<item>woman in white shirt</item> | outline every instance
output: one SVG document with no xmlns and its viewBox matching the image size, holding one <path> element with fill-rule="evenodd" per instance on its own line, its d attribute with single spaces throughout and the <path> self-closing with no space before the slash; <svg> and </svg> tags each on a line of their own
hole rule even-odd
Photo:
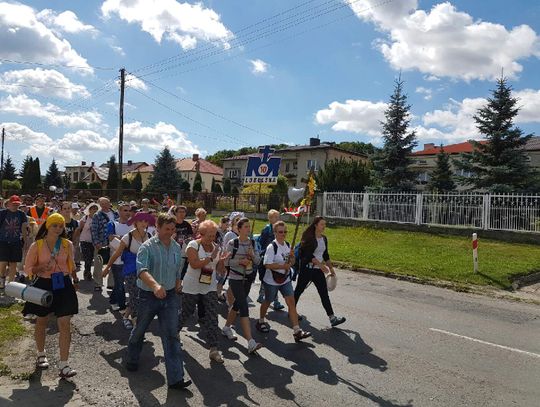
<svg viewBox="0 0 540 407">
<path fill-rule="evenodd" d="M 188 264 L 187 270 L 183 280 L 182 293 L 182 310 L 180 320 L 180 330 L 188 318 L 194 313 L 198 301 L 203 301 L 205 311 L 204 316 L 200 322 L 201 330 L 210 348 L 209 356 L 212 361 L 223 363 L 222 356 L 217 349 L 219 333 L 218 320 L 218 300 L 216 291 L 217 285 L 216 274 L 223 275 L 225 270 L 224 262 L 229 256 L 228 252 L 221 253 L 219 246 L 214 243 L 218 227 L 215 222 L 208 220 L 200 223 L 198 229 L 200 235 L 198 239 L 190 241 L 186 249 Z"/>
<path fill-rule="evenodd" d="M 304 331 L 299 327 L 298 316 L 295 303 L 294 292 L 290 276 L 291 271 L 291 267 L 294 263 L 294 251 L 285 239 L 287 232 L 286 222 L 278 221 L 273 224 L 273 230 L 275 238 L 266 249 L 263 263 L 266 270 L 263 279 L 263 285 L 265 293 L 263 301 L 260 308 L 260 318 L 256 325 L 256 329 L 264 333 L 269 332 L 270 326 L 265 320 L 266 314 L 272 300 L 277 297 L 277 291 L 281 292 L 287 304 L 289 317 L 291 321 L 293 329 L 293 336 L 296 342 L 300 341 L 311 336 L 311 333 Z"/>
</svg>

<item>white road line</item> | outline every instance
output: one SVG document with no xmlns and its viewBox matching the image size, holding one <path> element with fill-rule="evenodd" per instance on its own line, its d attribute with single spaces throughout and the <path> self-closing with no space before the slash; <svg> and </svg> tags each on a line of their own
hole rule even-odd
<svg viewBox="0 0 540 407">
<path fill-rule="evenodd" d="M 447 331 L 434 328 L 428 328 L 432 331 L 460 338 L 469 340 L 478 343 L 510 351 L 530 356 L 537 358 L 540 358 L 540 354 L 530 352 L 510 347 L 489 342 L 474 338 L 454 333 Z"/>
</svg>

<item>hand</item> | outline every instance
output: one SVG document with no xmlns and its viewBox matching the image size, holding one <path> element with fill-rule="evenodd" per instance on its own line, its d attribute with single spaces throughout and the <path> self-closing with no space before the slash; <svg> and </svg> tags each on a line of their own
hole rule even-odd
<svg viewBox="0 0 540 407">
<path fill-rule="evenodd" d="M 103 270 L 102 273 L 102 277 L 106 277 L 109 273 L 110 269 L 110 266 L 107 265 Z"/>
<path fill-rule="evenodd" d="M 250 263 L 250 260 L 248 259 L 243 259 L 239 261 L 239 264 L 245 267 Z"/>
<path fill-rule="evenodd" d="M 153 292 L 155 296 L 159 299 L 164 299 L 166 296 L 166 292 L 164 288 L 160 285 L 158 285 L 154 288 Z"/>
<path fill-rule="evenodd" d="M 98 251 L 103 247 L 102 244 L 96 244 L 95 247 L 96 250 Z"/>
<path fill-rule="evenodd" d="M 295 257 L 294 252 L 292 249 L 289 255 L 289 259 L 288 261 L 290 265 L 293 265 L 295 262 Z"/>
<path fill-rule="evenodd" d="M 80 281 L 76 280 L 77 281 L 73 280 L 73 286 L 75 290 L 75 291 L 79 291 L 79 282 Z"/>
<path fill-rule="evenodd" d="M 320 265 L 321 272 L 322 270 L 325 275 L 330 273 L 330 271 L 329 267 L 323 264 Z"/>
<path fill-rule="evenodd" d="M 178 292 L 178 294 L 182 293 L 183 283 L 183 281 L 182 280 L 178 280 L 176 281 L 175 290 L 177 294 Z"/>
<path fill-rule="evenodd" d="M 225 251 L 220 254 L 219 261 L 224 261 L 228 259 L 231 255 L 231 252 Z"/>
</svg>

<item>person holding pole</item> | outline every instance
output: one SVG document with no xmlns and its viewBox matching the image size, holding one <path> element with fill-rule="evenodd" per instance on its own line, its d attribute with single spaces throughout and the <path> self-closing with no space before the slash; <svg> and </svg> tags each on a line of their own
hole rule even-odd
<svg viewBox="0 0 540 407">
<path fill-rule="evenodd" d="M 294 294 L 296 305 L 300 297 L 309 284 L 313 282 L 317 290 L 324 308 L 329 318 L 332 328 L 347 321 L 345 317 L 339 317 L 335 315 L 330 301 L 326 279 L 327 275 L 335 276 L 335 272 L 328 252 L 328 240 L 324 233 L 326 222 L 323 217 L 317 216 L 303 233 L 299 250 L 300 264 L 301 265 L 298 280 Z"/>
</svg>

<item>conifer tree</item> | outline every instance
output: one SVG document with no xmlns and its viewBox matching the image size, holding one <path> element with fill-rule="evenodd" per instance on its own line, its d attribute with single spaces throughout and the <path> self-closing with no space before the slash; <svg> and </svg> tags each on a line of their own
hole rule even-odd
<svg viewBox="0 0 540 407">
<path fill-rule="evenodd" d="M 8 153 L 7 159 L 5 160 L 3 168 L 1 169 L 3 177 L 1 178 L 4 180 L 14 181 L 16 178 L 16 170 L 11 158 L 11 157 Z"/>
<path fill-rule="evenodd" d="M 408 190 L 414 187 L 416 177 L 416 173 L 410 169 L 411 160 L 410 155 L 413 149 L 417 144 L 415 131 L 408 132 L 410 121 L 410 106 L 407 102 L 407 96 L 403 90 L 403 82 L 400 76 L 395 82 L 394 91 L 390 98 L 390 101 L 385 112 L 385 121 L 381 123 L 384 146 L 375 156 L 373 160 L 374 164 L 374 172 L 379 185 L 384 188 L 395 190 Z"/>
<path fill-rule="evenodd" d="M 119 175 L 118 172 L 118 166 L 116 163 L 115 155 L 112 155 L 109 160 L 108 165 L 108 170 L 107 189 L 113 190 L 118 188 Z"/>
<path fill-rule="evenodd" d="M 193 192 L 201 192 L 202 190 L 202 178 L 199 171 L 197 171 L 194 179 L 193 188 Z"/>
<path fill-rule="evenodd" d="M 453 173 L 451 168 L 450 159 L 450 155 L 444 151 L 442 144 L 440 150 L 437 156 L 436 169 L 431 173 L 431 178 L 428 184 L 428 190 L 436 192 L 444 192 L 451 191 L 455 190 L 456 186 L 453 177 Z"/>
<path fill-rule="evenodd" d="M 63 184 L 61 175 L 55 160 L 54 157 L 48 169 L 45 177 L 44 184 L 45 188 L 49 188 L 51 186 L 62 187 L 62 183 Z"/>
<path fill-rule="evenodd" d="M 137 191 L 142 191 L 142 177 L 139 171 L 135 174 L 135 175 L 131 182 L 131 188 Z"/>
<path fill-rule="evenodd" d="M 147 187 L 147 191 L 160 192 L 170 192 L 178 190 L 182 184 L 182 179 L 180 173 L 177 169 L 175 160 L 167 146 L 157 155 L 155 162 L 153 175 Z"/>
</svg>

